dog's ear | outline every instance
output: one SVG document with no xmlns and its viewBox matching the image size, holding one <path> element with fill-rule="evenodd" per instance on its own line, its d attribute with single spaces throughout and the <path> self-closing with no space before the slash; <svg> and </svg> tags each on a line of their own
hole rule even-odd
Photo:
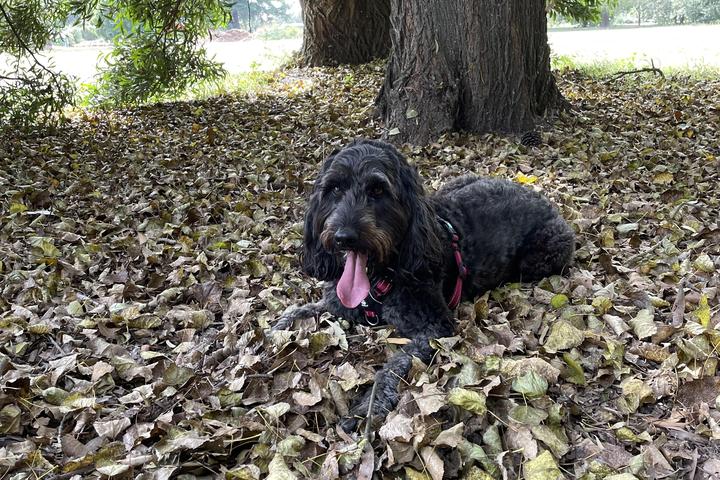
<svg viewBox="0 0 720 480">
<path fill-rule="evenodd" d="M 422 180 L 415 167 L 409 165 L 402 155 L 392 146 L 386 144 L 386 151 L 396 157 L 399 163 L 399 171 L 402 188 L 402 200 L 409 210 L 409 226 L 399 253 L 398 263 L 399 275 L 409 277 L 415 282 L 435 282 L 439 277 L 442 263 L 441 244 L 438 234 L 438 223 L 435 212 L 424 192 Z"/>
<path fill-rule="evenodd" d="M 321 210 L 321 196 L 322 178 L 332 162 L 338 151 L 334 151 L 324 162 L 319 175 L 314 184 L 313 190 L 309 199 L 304 221 L 304 231 L 303 250 L 301 254 L 302 269 L 309 275 L 320 280 L 335 280 L 341 272 L 336 256 L 326 251 L 320 240 L 322 225 L 319 217 L 323 214 Z"/>
</svg>

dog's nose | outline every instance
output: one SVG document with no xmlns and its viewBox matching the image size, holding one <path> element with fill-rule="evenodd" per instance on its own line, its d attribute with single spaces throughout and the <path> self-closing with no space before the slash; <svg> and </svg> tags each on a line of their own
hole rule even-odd
<svg viewBox="0 0 720 480">
<path fill-rule="evenodd" d="M 340 228 L 335 232 L 334 239 L 337 246 L 342 249 L 345 248 L 351 248 L 357 244 L 358 238 L 357 232 L 355 230 L 348 228 Z"/>
</svg>

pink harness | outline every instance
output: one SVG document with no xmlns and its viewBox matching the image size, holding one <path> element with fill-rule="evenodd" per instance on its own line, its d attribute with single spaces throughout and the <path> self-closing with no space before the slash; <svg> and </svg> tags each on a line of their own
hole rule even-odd
<svg viewBox="0 0 720 480">
<path fill-rule="evenodd" d="M 458 269 L 458 276 L 456 280 L 455 288 L 451 297 L 448 302 L 448 307 L 451 309 L 455 309 L 461 302 L 463 281 L 467 276 L 468 270 L 463 262 L 459 245 L 459 236 L 450 222 L 440 217 L 437 218 L 447 229 L 451 236 L 451 244 Z"/>
<path fill-rule="evenodd" d="M 362 310 L 368 324 L 374 326 L 379 324 L 381 319 L 382 299 L 390 293 L 392 289 L 392 278 L 394 275 L 394 270 L 388 269 L 387 274 L 379 276 L 377 280 L 373 281 L 370 291 L 367 297 L 363 300 L 359 306 Z M 448 302 L 448 307 L 453 310 L 458 306 L 461 300 L 463 283 L 468 274 L 468 270 L 463 262 L 459 244 L 459 235 L 451 223 L 441 217 L 437 217 L 439 222 L 444 226 L 450 235 L 451 239 L 451 245 L 458 269 L 458 275 L 456 281 L 454 290 Z"/>
</svg>

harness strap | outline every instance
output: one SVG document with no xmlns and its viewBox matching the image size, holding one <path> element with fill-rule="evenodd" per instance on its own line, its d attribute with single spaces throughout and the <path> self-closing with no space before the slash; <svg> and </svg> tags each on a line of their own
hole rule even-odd
<svg viewBox="0 0 720 480">
<path fill-rule="evenodd" d="M 362 301 L 359 307 L 363 312 L 366 320 L 369 325 L 374 326 L 379 324 L 382 307 L 382 299 L 390 293 L 393 286 L 392 281 L 395 273 L 391 268 L 386 272 L 373 282 L 368 296 Z M 463 283 L 468 274 L 468 270 L 463 261 L 459 245 L 459 236 L 457 232 L 450 222 L 438 216 L 438 221 L 444 226 L 451 236 L 451 246 L 458 269 L 458 274 L 454 290 L 448 302 L 448 306 L 452 311 L 458 306 L 461 300 Z"/>
<path fill-rule="evenodd" d="M 363 311 L 366 320 L 369 325 L 374 326 L 378 325 L 380 322 L 380 314 L 382 307 L 382 299 L 389 294 L 392 289 L 391 275 L 395 272 L 388 268 L 388 275 L 383 276 L 374 282 L 367 297 L 361 302 L 360 307 Z"/>
<path fill-rule="evenodd" d="M 458 269 L 458 274 L 454 290 L 448 302 L 448 306 L 451 310 L 457 308 L 462 298 L 462 293 L 463 281 L 467 276 L 468 270 L 463 261 L 459 245 L 459 236 L 457 232 L 450 222 L 438 216 L 438 220 L 442 223 L 451 235 L 451 246 L 453 250 L 454 256 Z"/>
</svg>

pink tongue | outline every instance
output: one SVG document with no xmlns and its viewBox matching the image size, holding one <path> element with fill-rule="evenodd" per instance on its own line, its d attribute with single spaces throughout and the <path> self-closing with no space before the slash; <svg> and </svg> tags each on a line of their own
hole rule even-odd
<svg viewBox="0 0 720 480">
<path fill-rule="evenodd" d="M 355 308 L 366 298 L 370 290 L 370 284 L 366 272 L 367 256 L 358 252 L 348 251 L 346 259 L 343 273 L 337 284 L 336 291 L 339 298 L 344 306 L 348 308 Z"/>
</svg>

